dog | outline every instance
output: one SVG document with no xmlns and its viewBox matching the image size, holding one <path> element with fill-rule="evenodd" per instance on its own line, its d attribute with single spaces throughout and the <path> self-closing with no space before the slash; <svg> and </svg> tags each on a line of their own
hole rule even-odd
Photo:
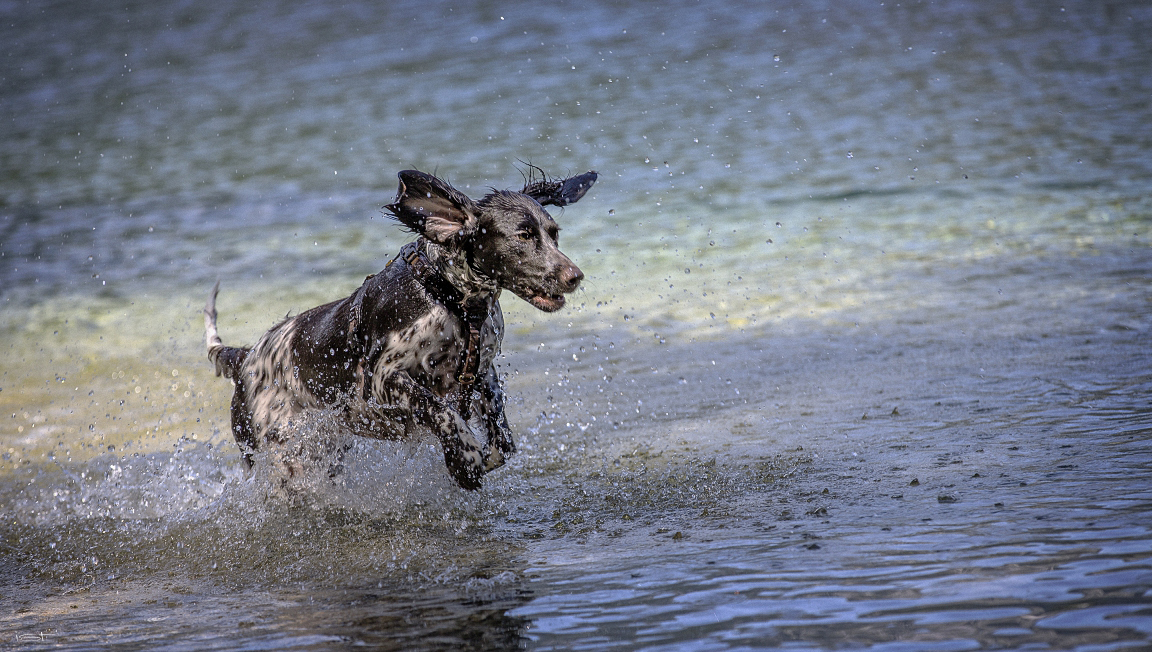
<svg viewBox="0 0 1152 652">
<path fill-rule="evenodd" d="M 337 414 L 339 426 L 359 436 L 377 439 L 401 439 L 429 430 L 439 439 L 449 475 L 465 490 L 479 490 L 483 475 L 502 466 L 516 450 L 505 414 L 505 394 L 495 364 L 505 331 L 499 297 L 507 289 L 543 312 L 558 311 L 583 280 L 583 272 L 557 247 L 559 227 L 543 206 L 565 206 L 579 201 L 598 178 L 595 170 L 565 179 L 536 178 L 534 167 L 522 191 L 496 190 L 475 201 L 434 175 L 414 170 L 400 171 L 397 198 L 383 209 L 416 235 L 382 271 L 369 277 L 348 297 L 307 310 L 270 328 L 253 347 L 225 347 L 218 333 L 216 303 L 220 282 L 213 287 L 204 310 L 208 357 L 218 375 L 230 379 L 235 387 L 231 403 L 231 429 L 248 468 L 253 467 L 253 454 L 272 443 L 282 444 L 292 437 L 292 426 L 315 409 Z"/>
</svg>

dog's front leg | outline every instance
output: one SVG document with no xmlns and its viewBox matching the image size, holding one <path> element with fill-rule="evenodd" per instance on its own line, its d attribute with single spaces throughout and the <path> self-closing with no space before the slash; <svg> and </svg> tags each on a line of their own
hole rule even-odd
<svg viewBox="0 0 1152 652">
<path fill-rule="evenodd" d="M 482 404 L 482 412 L 489 434 L 488 442 L 489 450 L 485 462 L 485 472 L 490 471 L 503 465 L 508 457 L 515 453 L 516 449 L 510 428 L 505 415 L 505 394 L 499 376 L 492 365 L 480 385 Z"/>
<path fill-rule="evenodd" d="M 466 421 L 458 411 L 444 402 L 425 387 L 415 382 L 406 372 L 398 371 L 373 384 L 373 399 L 388 412 L 399 411 L 407 426 L 420 425 L 431 428 L 441 442 L 447 468 L 458 485 L 467 490 L 478 490 L 481 485 L 480 479 L 486 470 L 484 461 L 488 453 Z"/>
</svg>

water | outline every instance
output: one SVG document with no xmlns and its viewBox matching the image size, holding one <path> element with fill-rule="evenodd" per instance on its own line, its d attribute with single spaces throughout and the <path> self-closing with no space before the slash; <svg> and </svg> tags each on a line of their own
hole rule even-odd
<svg viewBox="0 0 1152 652">
<path fill-rule="evenodd" d="M 0 620 L 6 643 L 25 648 L 117 648 L 652 649 L 1142 649 L 1152 640 L 1152 348 L 1152 156 L 1151 11 L 1141 3 L 803 3 L 666 3 L 662 6 L 345 3 L 341 7 L 158 2 L 117 5 L 0 2 L 0 455 Z M 201 305 L 218 277 L 224 341 L 249 344 L 281 316 L 348 294 L 406 241 L 382 212 L 404 167 L 436 170 L 473 195 L 520 183 L 523 160 L 557 174 L 599 169 L 602 180 L 580 204 L 558 212 L 562 247 L 587 273 L 583 288 L 563 312 L 547 316 L 509 296 L 504 360 L 519 453 L 475 495 L 454 489 L 432 442 L 353 442 L 341 482 L 306 473 L 296 499 L 284 500 L 265 467 L 246 477 L 228 432 L 229 384 L 212 376 L 203 355 Z M 319 417 L 308 437 L 321 444 L 334 436 Z"/>
</svg>

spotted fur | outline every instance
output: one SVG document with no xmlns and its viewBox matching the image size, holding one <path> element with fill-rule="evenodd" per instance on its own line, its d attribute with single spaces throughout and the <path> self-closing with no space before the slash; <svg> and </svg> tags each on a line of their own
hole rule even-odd
<svg viewBox="0 0 1152 652">
<path fill-rule="evenodd" d="M 352 295 L 293 316 L 270 329 L 250 348 L 225 346 L 217 332 L 215 303 L 220 283 L 215 284 L 205 309 L 207 355 L 218 373 L 232 380 L 235 386 L 231 409 L 232 431 L 250 467 L 253 454 L 268 444 L 292 438 L 292 425 L 314 409 L 335 410 L 344 428 L 358 436 L 395 440 L 429 430 L 439 439 L 450 475 L 463 489 L 479 489 L 483 475 L 503 465 L 515 448 L 504 412 L 504 391 L 494 363 L 500 351 L 505 326 L 498 299 L 504 288 L 548 313 L 564 306 L 564 295 L 576 290 L 584 274 L 557 248 L 558 227 L 543 205 L 565 206 L 581 198 L 598 177 L 594 171 L 563 180 L 533 180 L 520 192 L 496 191 L 475 202 L 435 176 L 411 170 L 399 173 L 400 185 L 396 201 L 386 207 L 396 219 L 418 234 L 382 272 L 369 277 Z"/>
</svg>

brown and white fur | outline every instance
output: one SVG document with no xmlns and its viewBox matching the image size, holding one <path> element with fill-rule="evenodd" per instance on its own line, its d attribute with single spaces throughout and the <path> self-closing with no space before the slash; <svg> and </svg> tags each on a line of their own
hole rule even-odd
<svg viewBox="0 0 1152 652">
<path fill-rule="evenodd" d="M 224 346 L 217 332 L 215 304 L 219 283 L 213 289 L 204 311 L 208 355 L 218 374 L 233 380 L 235 389 L 231 404 L 231 428 L 249 466 L 254 452 L 292 437 L 292 426 L 313 409 L 336 411 L 343 426 L 356 435 L 379 439 L 399 439 L 430 429 L 441 443 L 448 471 L 461 488 L 477 490 L 484 474 L 502 465 L 515 448 L 504 413 L 505 397 L 495 365 L 505 330 L 498 298 L 506 288 L 544 312 L 559 310 L 584 277 L 580 269 L 557 248 L 558 227 L 543 205 L 565 206 L 580 199 L 597 178 L 595 171 L 565 179 L 530 182 L 522 191 L 495 191 L 475 201 L 434 176 L 414 170 L 400 171 L 397 199 L 385 209 L 420 238 L 404 246 L 396 258 L 349 296 L 291 317 L 270 329 L 250 348 Z"/>
</svg>

